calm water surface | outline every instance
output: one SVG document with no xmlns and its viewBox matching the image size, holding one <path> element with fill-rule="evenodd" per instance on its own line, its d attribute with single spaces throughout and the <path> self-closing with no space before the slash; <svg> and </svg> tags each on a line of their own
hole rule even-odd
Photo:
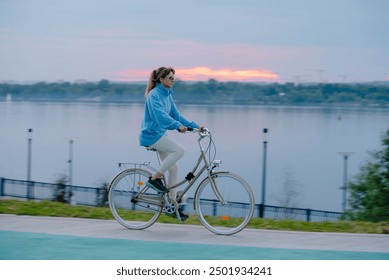
<svg viewBox="0 0 389 280">
<path fill-rule="evenodd" d="M 192 106 L 178 105 L 182 114 L 210 128 L 217 147 L 217 158 L 222 160 L 221 169 L 231 170 L 245 178 L 254 190 L 257 204 L 261 202 L 262 166 L 263 147 L 262 128 L 269 128 L 268 141 L 266 204 L 338 211 L 342 210 L 343 158 L 337 153 L 347 151 L 353 152 L 348 161 L 348 175 L 350 179 L 359 172 L 359 167 L 369 158 L 368 151 L 381 149 L 381 135 L 389 126 L 389 110 L 379 109 L 304 107 L 227 106 Z M 68 137 L 75 137 L 73 156 L 73 185 L 96 186 L 104 182 L 109 182 L 118 171 L 117 162 L 122 161 L 140 162 L 151 161 L 155 164 L 155 154 L 146 151 L 138 145 L 138 136 L 140 124 L 143 114 L 143 105 L 100 104 L 80 103 L 46 103 L 0 102 L 0 176 L 5 178 L 26 179 L 27 173 L 27 150 L 28 128 L 33 128 L 32 153 L 32 181 L 54 182 L 62 175 L 68 175 L 69 143 Z M 198 153 L 197 134 L 181 134 L 170 132 L 170 136 L 178 140 L 185 146 L 187 151 L 180 163 L 182 177 L 190 170 Z"/>
</svg>

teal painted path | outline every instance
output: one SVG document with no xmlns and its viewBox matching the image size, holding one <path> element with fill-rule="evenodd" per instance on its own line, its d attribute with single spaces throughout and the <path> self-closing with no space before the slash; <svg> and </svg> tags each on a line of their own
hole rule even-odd
<svg viewBox="0 0 389 280">
<path fill-rule="evenodd" d="M 15 260 L 221 260 L 303 260 L 389 260 L 389 253 L 363 252 L 287 249 L 247 247 L 241 246 L 194 244 L 188 243 L 156 242 L 103 238 L 83 237 L 47 234 L 31 233 L 7 231 L 0 231 L 0 259 L 4 260 L 8 259 Z"/>
<path fill-rule="evenodd" d="M 389 236 L 384 235 L 317 233 L 295 232 L 244 229 L 241 233 L 231 236 L 219 236 L 209 232 L 201 226 L 162 224 L 156 224 L 148 229 L 140 231 L 127 230 L 114 221 L 71 218 L 37 217 L 8 215 L 0 215 L 0 259 L 5 260 L 120 260 L 128 259 L 141 260 L 280 260 L 389 260 Z"/>
</svg>

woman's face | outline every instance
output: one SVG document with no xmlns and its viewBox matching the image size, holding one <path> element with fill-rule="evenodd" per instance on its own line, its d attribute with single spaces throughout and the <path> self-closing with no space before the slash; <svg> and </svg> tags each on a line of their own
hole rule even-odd
<svg viewBox="0 0 389 280">
<path fill-rule="evenodd" d="M 174 80 L 174 78 L 175 80 L 174 75 L 172 71 L 164 78 L 162 78 L 160 79 L 161 83 L 164 87 L 169 89 L 170 88 L 173 86 Z"/>
</svg>

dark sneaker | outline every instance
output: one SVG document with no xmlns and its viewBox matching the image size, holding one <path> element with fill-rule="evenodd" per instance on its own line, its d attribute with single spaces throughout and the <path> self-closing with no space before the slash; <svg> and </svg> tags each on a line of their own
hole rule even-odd
<svg viewBox="0 0 389 280">
<path fill-rule="evenodd" d="M 148 187 L 152 188 L 157 191 L 163 193 L 168 193 L 169 191 L 164 185 L 162 179 L 158 178 L 154 180 L 153 180 L 150 178 L 146 184 Z"/>
<path fill-rule="evenodd" d="M 181 209 L 179 209 L 178 212 L 180 216 L 181 220 L 181 221 L 185 221 L 189 216 L 187 214 L 183 213 Z M 165 214 L 171 217 L 179 219 L 178 218 L 176 214 L 176 212 L 172 213 L 167 213 Z"/>
</svg>

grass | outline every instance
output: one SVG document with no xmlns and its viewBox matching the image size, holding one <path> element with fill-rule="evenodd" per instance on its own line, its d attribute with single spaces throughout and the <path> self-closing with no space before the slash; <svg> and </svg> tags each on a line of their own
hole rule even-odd
<svg viewBox="0 0 389 280">
<path fill-rule="evenodd" d="M 47 201 L 35 202 L 37 201 L 0 200 L 0 214 L 9 214 L 22 215 L 41 216 L 72 217 L 102 219 L 114 219 L 108 207 L 94 207 L 75 205 L 71 205 L 62 203 Z M 389 234 L 389 222 L 381 222 L 375 223 L 371 222 L 351 221 L 327 222 L 305 222 L 289 220 L 278 220 L 253 218 L 247 228 L 281 230 L 301 231 L 316 232 L 332 232 L 355 233 L 384 234 Z M 161 215 L 157 222 L 166 223 L 177 223 L 176 219 L 169 217 L 165 215 Z M 199 225 L 200 223 L 196 215 L 192 215 L 183 223 Z M 222 224 L 227 221 L 221 221 Z"/>
</svg>

